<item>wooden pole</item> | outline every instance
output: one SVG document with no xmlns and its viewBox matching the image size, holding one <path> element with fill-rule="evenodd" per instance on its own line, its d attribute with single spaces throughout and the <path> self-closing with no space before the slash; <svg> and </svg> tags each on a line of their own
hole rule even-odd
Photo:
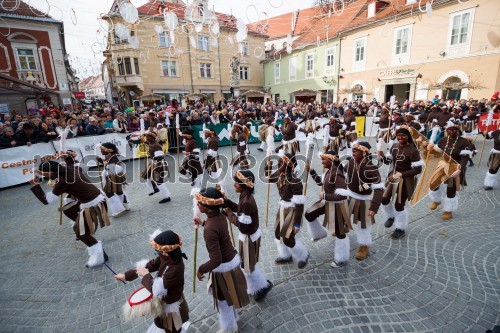
<svg viewBox="0 0 500 333">
<path fill-rule="evenodd" d="M 101 174 L 99 162 L 98 161 L 96 156 L 96 163 L 98 170 L 99 180 L 101 185 L 101 189 L 104 189 L 102 179 L 102 174 Z"/>
<path fill-rule="evenodd" d="M 267 187 L 267 194 L 266 211 L 266 215 L 265 226 L 267 229 L 268 225 L 269 209 L 270 193 L 270 183 L 268 180 Z"/>
<path fill-rule="evenodd" d="M 63 194 L 61 194 L 60 197 L 59 214 L 59 225 L 62 225 L 62 219 L 63 209 L 62 211 L 63 203 Z"/>
<path fill-rule="evenodd" d="M 477 168 L 479 168 L 480 167 L 483 154 L 484 150 L 487 137 L 487 131 L 485 135 L 484 135 L 482 147 L 478 163 Z"/>
<path fill-rule="evenodd" d="M 177 168 L 180 169 L 180 137 L 178 131 L 177 134 Z"/>
<path fill-rule="evenodd" d="M 196 293 L 196 289 L 197 269 L 196 265 L 197 259 L 197 252 L 198 234 L 198 226 L 195 226 L 195 238 L 194 245 L 193 264 L 193 293 Z"/>
<path fill-rule="evenodd" d="M 308 184 L 309 175 L 307 171 L 306 175 L 306 179 L 304 188 L 304 192 L 303 195 L 306 196 Z M 307 162 L 306 166 L 306 170 L 308 170 L 310 167 L 310 162 Z"/>
</svg>

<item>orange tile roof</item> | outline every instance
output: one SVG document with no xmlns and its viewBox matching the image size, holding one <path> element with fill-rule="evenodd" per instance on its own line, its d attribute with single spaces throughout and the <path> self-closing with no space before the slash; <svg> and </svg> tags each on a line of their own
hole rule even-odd
<svg viewBox="0 0 500 333">
<path fill-rule="evenodd" d="M 179 20 L 185 20 L 185 11 L 186 7 L 184 4 L 166 3 L 165 6 L 159 4 L 156 0 L 150 0 L 149 2 L 140 7 L 138 7 L 138 11 L 140 15 L 156 16 L 160 17 L 163 15 L 159 13 L 161 13 L 162 9 L 166 7 L 167 10 L 172 11 L 176 14 Z M 214 12 L 221 27 L 229 29 L 237 30 L 236 24 L 237 20 L 234 16 L 217 12 Z M 248 32 L 254 34 L 265 34 L 255 28 L 248 26 Z"/>
<path fill-rule="evenodd" d="M 411 11 L 419 13 L 419 1 L 411 5 L 406 5 L 406 0 L 358 0 L 345 5 L 344 10 L 338 9 L 338 15 L 332 12 L 329 16 L 327 12 L 318 13 L 318 8 L 315 8 L 317 13 L 314 17 L 310 17 L 308 23 L 304 24 L 299 36 L 293 43 L 293 49 L 300 49 L 309 45 L 316 43 L 318 39 L 323 42 L 326 39 L 335 37 L 338 33 L 342 33 L 362 26 L 371 23 L 397 15 L 405 14 Z M 375 1 L 379 1 L 383 3 L 374 17 L 368 18 L 367 16 L 368 4 Z M 425 10 L 425 5 L 429 0 L 421 0 L 420 6 Z M 277 36 L 283 32 L 274 33 L 270 31 L 268 36 Z M 435 4 L 450 1 L 448 0 L 434 0 Z M 280 53 L 286 52 L 283 48 Z M 292 13 L 281 15 L 283 17 Z"/>
<path fill-rule="evenodd" d="M 22 16 L 33 17 L 37 17 L 52 18 L 46 14 L 32 6 L 22 1 L 14 0 L 2 0 L 2 6 L 0 6 L 0 13 L 5 14 L 17 15 Z M 18 5 L 18 6 L 14 11 L 13 9 Z M 3 9 L 6 8 L 7 10 Z"/>
</svg>

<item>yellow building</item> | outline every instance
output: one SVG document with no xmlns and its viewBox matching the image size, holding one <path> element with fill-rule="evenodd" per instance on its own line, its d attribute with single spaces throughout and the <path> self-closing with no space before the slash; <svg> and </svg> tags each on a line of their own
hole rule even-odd
<svg viewBox="0 0 500 333">
<path fill-rule="evenodd" d="M 122 16 L 117 1 L 113 4 L 109 13 L 101 19 L 109 23 L 108 48 L 105 53 L 115 97 L 126 104 L 136 105 L 166 102 L 175 98 L 184 105 L 187 101 L 201 98 L 217 103 L 222 97 L 231 98 L 230 85 L 231 70 L 230 65 L 232 57 L 237 53 L 239 58 L 239 88 L 235 86 L 235 95 L 250 91 L 261 91 L 263 86 L 263 71 L 261 61 L 265 58 L 264 49 L 265 35 L 249 28 L 246 39 L 238 29 L 237 19 L 233 16 L 209 11 L 208 1 L 198 1 L 189 6 L 176 2 L 163 4 L 153 0 L 138 8 L 138 21 L 134 24 L 126 22 Z M 167 30 L 167 23 L 173 30 Z M 134 19 L 133 10 L 129 14 Z"/>
<path fill-rule="evenodd" d="M 351 3 L 349 7 L 357 8 L 356 18 L 341 31 L 341 53 L 339 78 L 339 98 L 356 99 L 387 101 L 394 95 L 398 101 L 433 99 L 437 94 L 440 98 L 469 99 L 489 98 L 495 91 L 500 90 L 500 38 L 498 32 L 500 1 L 482 0 L 459 1 L 455 0 L 390 0 L 384 1 L 362 0 Z M 432 2 L 431 11 L 425 9 L 428 2 Z"/>
</svg>

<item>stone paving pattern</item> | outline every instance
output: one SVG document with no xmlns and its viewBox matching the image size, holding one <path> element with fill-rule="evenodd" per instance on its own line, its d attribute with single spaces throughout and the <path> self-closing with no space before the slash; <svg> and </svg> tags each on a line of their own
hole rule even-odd
<svg viewBox="0 0 500 333">
<path fill-rule="evenodd" d="M 383 226 L 385 218 L 381 210 L 376 218 L 377 223 L 372 232 L 374 241 L 370 257 L 364 262 L 354 260 L 355 234 L 351 233 L 351 260 L 348 267 L 340 269 L 329 268 L 333 257 L 333 237 L 312 243 L 305 227 L 299 234 L 311 254 L 308 266 L 302 270 L 297 269 L 295 264 L 280 266 L 274 264 L 276 253 L 272 228 L 278 200 L 276 187 L 272 184 L 269 226 L 263 233 L 260 266 L 275 286 L 264 301 L 256 305 L 254 301 L 240 313 L 240 332 L 484 332 L 500 322 L 500 281 L 499 277 L 500 227 L 499 190 L 485 192 L 482 187 L 491 142 L 487 142 L 481 168 L 469 168 L 467 174 L 469 185 L 460 195 L 460 210 L 451 221 L 440 220 L 441 211 L 429 212 L 427 199 L 410 210 L 410 225 L 406 236 L 400 240 L 389 239 L 390 231 Z M 28 184 L 1 191 L 0 278 L 0 331 L 9 333 L 22 332 L 145 332 L 153 319 L 147 318 L 124 322 L 121 316 L 121 308 L 132 291 L 140 286 L 139 280 L 124 285 L 115 281 L 111 272 L 105 266 L 92 269 L 84 268 L 87 257 L 83 244 L 75 240 L 69 220 L 65 218 L 62 227 L 58 225 L 57 205 L 43 206 L 31 193 Z M 117 272 L 124 272 L 140 259 L 153 257 L 153 251 L 148 242 L 148 235 L 156 229 L 172 229 L 181 234 L 184 240 L 183 250 L 187 254 L 185 294 L 190 308 L 191 332 L 216 332 L 218 328 L 217 316 L 206 290 L 206 281 L 197 282 L 197 292 L 192 294 L 193 258 L 192 203 L 189 185 L 176 183 L 168 185 L 173 195 L 170 203 L 159 205 L 159 195 L 148 197 L 146 186 L 135 181 L 126 188 L 132 202 L 132 211 L 113 219 L 111 227 L 97 230 L 97 234 L 110 258 L 109 265 Z M 256 198 L 260 211 L 261 226 L 265 226 L 265 214 L 267 185 L 259 183 L 256 188 Z M 308 187 L 308 206 L 316 201 L 319 188 L 310 180 Z M 198 265 L 208 259 L 204 242 L 200 234 L 198 248 Z M 137 176 L 143 163 L 127 162 L 128 177 Z M 251 145 L 252 152 L 260 161 L 265 155 Z M 228 196 L 237 198 L 232 186 L 228 186 Z M 222 147 L 220 153 L 230 155 L 230 147 Z M 317 157 L 312 166 L 321 171 Z M 480 138 L 477 147 L 483 146 Z"/>
</svg>

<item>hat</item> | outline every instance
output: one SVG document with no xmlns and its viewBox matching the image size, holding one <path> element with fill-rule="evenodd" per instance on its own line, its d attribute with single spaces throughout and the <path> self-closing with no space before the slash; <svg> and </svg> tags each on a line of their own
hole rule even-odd
<svg viewBox="0 0 500 333">
<path fill-rule="evenodd" d="M 337 151 L 329 150 L 324 153 L 319 155 L 321 159 L 328 159 L 332 161 L 333 162 L 335 162 L 339 160 Z"/>
<path fill-rule="evenodd" d="M 358 150 L 368 153 L 366 154 L 370 154 L 371 145 L 367 142 L 357 142 L 359 143 L 355 143 L 352 147 L 353 150 Z"/>
<path fill-rule="evenodd" d="M 186 128 L 182 133 L 181 135 L 184 136 L 188 137 L 192 137 L 194 134 L 194 132 L 192 128 Z"/>
<path fill-rule="evenodd" d="M 60 166 L 60 165 L 58 162 L 51 160 L 47 161 L 46 161 L 40 164 L 38 168 L 40 172 L 57 172 L 57 171 Z"/>
<path fill-rule="evenodd" d="M 101 145 L 101 150 L 103 150 L 108 153 L 117 153 L 118 151 L 116 145 L 110 142 L 106 142 Z"/>
<path fill-rule="evenodd" d="M 119 115 L 123 115 L 123 113 L 122 112 L 118 112 L 115 114 Z"/>
<path fill-rule="evenodd" d="M 403 125 L 396 131 L 396 135 L 399 134 L 403 134 L 407 136 L 410 143 L 413 143 L 412 135 L 411 134 L 408 128 L 408 127 Z"/>
<path fill-rule="evenodd" d="M 492 101 L 499 99 L 500 92 L 498 91 L 496 92 L 495 92 L 491 98 L 491 102 Z"/>
<path fill-rule="evenodd" d="M 155 132 L 149 131 L 145 133 L 145 135 L 150 137 L 156 140 L 157 136 L 157 134 Z"/>
<path fill-rule="evenodd" d="M 203 206 L 211 209 L 216 210 L 223 207 L 225 201 L 224 197 L 220 191 L 213 187 L 209 187 L 207 188 L 202 188 L 199 192 L 194 194 L 195 199 Z"/>
<path fill-rule="evenodd" d="M 177 234 L 170 230 L 161 232 L 158 228 L 154 233 L 150 235 L 150 243 L 155 250 L 165 252 L 171 252 L 177 249 L 182 247 L 182 238 Z"/>
<path fill-rule="evenodd" d="M 442 107 L 441 105 L 441 109 L 448 109 L 448 106 L 447 105 L 443 105 Z"/>
<path fill-rule="evenodd" d="M 282 156 L 281 155 L 281 160 L 288 166 L 295 168 L 296 164 L 297 164 L 296 159 L 294 155 L 290 153 L 287 153 Z"/>
<path fill-rule="evenodd" d="M 253 173 L 249 170 L 238 170 L 235 175 L 234 178 L 235 182 L 236 182 L 241 185 L 245 186 L 250 189 L 254 188 L 255 177 Z"/>
</svg>

